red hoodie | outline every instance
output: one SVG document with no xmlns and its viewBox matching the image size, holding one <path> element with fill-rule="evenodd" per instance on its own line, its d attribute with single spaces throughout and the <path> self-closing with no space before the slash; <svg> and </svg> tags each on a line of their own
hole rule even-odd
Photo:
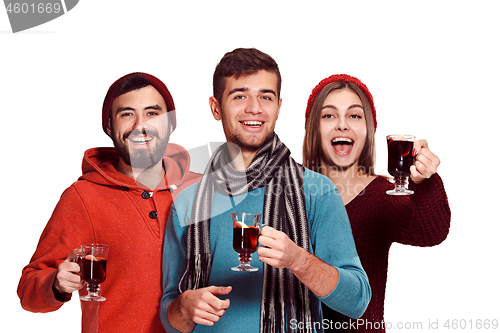
<svg viewBox="0 0 500 333">
<path fill-rule="evenodd" d="M 76 248 L 85 243 L 104 243 L 109 245 L 106 280 L 101 285 L 101 294 L 107 298 L 104 302 L 81 302 L 82 312 L 82 332 L 164 332 L 159 316 L 159 308 L 162 291 L 161 259 L 165 228 L 173 198 L 184 188 L 199 180 L 201 175 L 189 172 L 189 154 L 181 146 L 170 143 L 164 158 L 166 173 L 165 182 L 152 192 L 130 178 L 118 173 L 114 167 L 119 158 L 114 148 L 93 148 L 85 152 L 82 165 L 83 175 L 64 192 L 42 234 L 36 250 L 29 264 L 23 270 L 17 292 L 23 308 L 33 312 L 49 312 L 59 309 L 64 303 L 55 298 L 52 288 L 58 266 Z M 84 288 L 78 292 L 85 295 L 88 291 Z"/>
</svg>

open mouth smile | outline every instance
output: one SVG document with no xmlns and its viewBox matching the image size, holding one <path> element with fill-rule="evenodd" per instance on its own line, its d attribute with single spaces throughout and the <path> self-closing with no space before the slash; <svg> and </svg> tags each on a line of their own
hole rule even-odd
<svg viewBox="0 0 500 333">
<path fill-rule="evenodd" d="M 354 140 L 351 139 L 346 137 L 337 137 L 330 141 L 331 142 L 333 149 L 336 154 L 344 156 L 349 154 L 352 150 L 354 144 Z"/>
<path fill-rule="evenodd" d="M 258 127 L 262 126 L 264 122 L 260 121 L 241 121 L 239 122 L 246 126 L 253 127 L 257 128 Z"/>
<path fill-rule="evenodd" d="M 135 137 L 129 136 L 128 139 L 130 141 L 136 145 L 148 145 L 154 138 L 154 136 L 143 136 Z"/>
</svg>

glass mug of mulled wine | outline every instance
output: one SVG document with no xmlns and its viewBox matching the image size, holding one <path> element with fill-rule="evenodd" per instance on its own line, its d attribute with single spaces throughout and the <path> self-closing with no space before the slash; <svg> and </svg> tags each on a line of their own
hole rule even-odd
<svg viewBox="0 0 500 333">
<path fill-rule="evenodd" d="M 258 245 L 258 241 L 261 225 L 260 218 L 261 220 L 261 214 L 251 213 L 232 213 L 233 225 L 233 248 L 239 255 L 239 265 L 231 268 L 234 271 L 242 271 L 249 272 L 258 271 L 258 268 L 250 265 L 252 253 L 256 252 Z"/>
<path fill-rule="evenodd" d="M 97 244 L 91 243 L 81 245 L 81 252 L 77 254 L 77 262 L 80 266 L 80 274 L 87 287 L 88 294 L 84 296 L 80 296 L 80 299 L 84 301 L 94 301 L 101 302 L 107 299 L 99 294 L 100 288 L 100 283 L 105 281 L 106 277 L 107 255 L 108 257 L 109 246 L 105 244 Z"/>
<path fill-rule="evenodd" d="M 386 136 L 388 151 L 388 172 L 394 177 L 395 185 L 395 189 L 385 192 L 390 195 L 410 195 L 415 192 L 406 188 L 407 179 L 410 174 L 410 168 L 414 162 L 413 153 L 412 155 L 415 140 L 415 136 L 402 134 L 396 134 Z"/>
</svg>

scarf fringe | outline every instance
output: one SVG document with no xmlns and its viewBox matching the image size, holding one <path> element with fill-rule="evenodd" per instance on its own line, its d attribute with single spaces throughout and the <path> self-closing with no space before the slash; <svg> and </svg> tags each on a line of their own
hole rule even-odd
<svg viewBox="0 0 500 333">
<path fill-rule="evenodd" d="M 211 271 L 211 258 L 210 254 L 196 254 L 190 258 L 190 260 L 185 261 L 185 267 L 182 268 L 184 272 L 181 278 L 179 285 L 179 293 L 183 292 L 190 289 L 196 289 L 201 288 L 208 285 L 208 281 L 209 275 L 203 274 L 201 272 Z M 194 272 L 191 274 L 187 274 L 187 272 Z"/>
</svg>

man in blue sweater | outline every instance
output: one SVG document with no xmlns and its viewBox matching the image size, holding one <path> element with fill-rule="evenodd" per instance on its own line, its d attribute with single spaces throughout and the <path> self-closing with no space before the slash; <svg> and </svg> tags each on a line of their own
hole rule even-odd
<svg viewBox="0 0 500 333">
<path fill-rule="evenodd" d="M 302 167 L 291 158 L 289 150 L 279 139 L 274 130 L 281 106 L 280 90 L 281 78 L 277 64 L 270 56 L 255 49 L 237 49 L 223 56 L 215 71 L 213 83 L 214 96 L 208 101 L 214 118 L 221 121 L 227 142 L 214 153 L 201 180 L 180 193 L 173 206 L 167 229 L 163 256 L 164 292 L 161 304 L 160 317 L 167 332 L 321 332 L 333 325 L 322 320 L 321 301 L 340 313 L 356 318 L 362 315 L 367 306 L 371 296 L 368 280 L 357 255 L 347 215 L 339 193 L 327 178 Z M 264 225 L 258 240 L 260 244 L 251 264 L 259 269 L 255 272 L 237 272 L 230 269 L 237 264 L 238 255 L 232 248 L 232 212 L 262 213 Z"/>
</svg>

